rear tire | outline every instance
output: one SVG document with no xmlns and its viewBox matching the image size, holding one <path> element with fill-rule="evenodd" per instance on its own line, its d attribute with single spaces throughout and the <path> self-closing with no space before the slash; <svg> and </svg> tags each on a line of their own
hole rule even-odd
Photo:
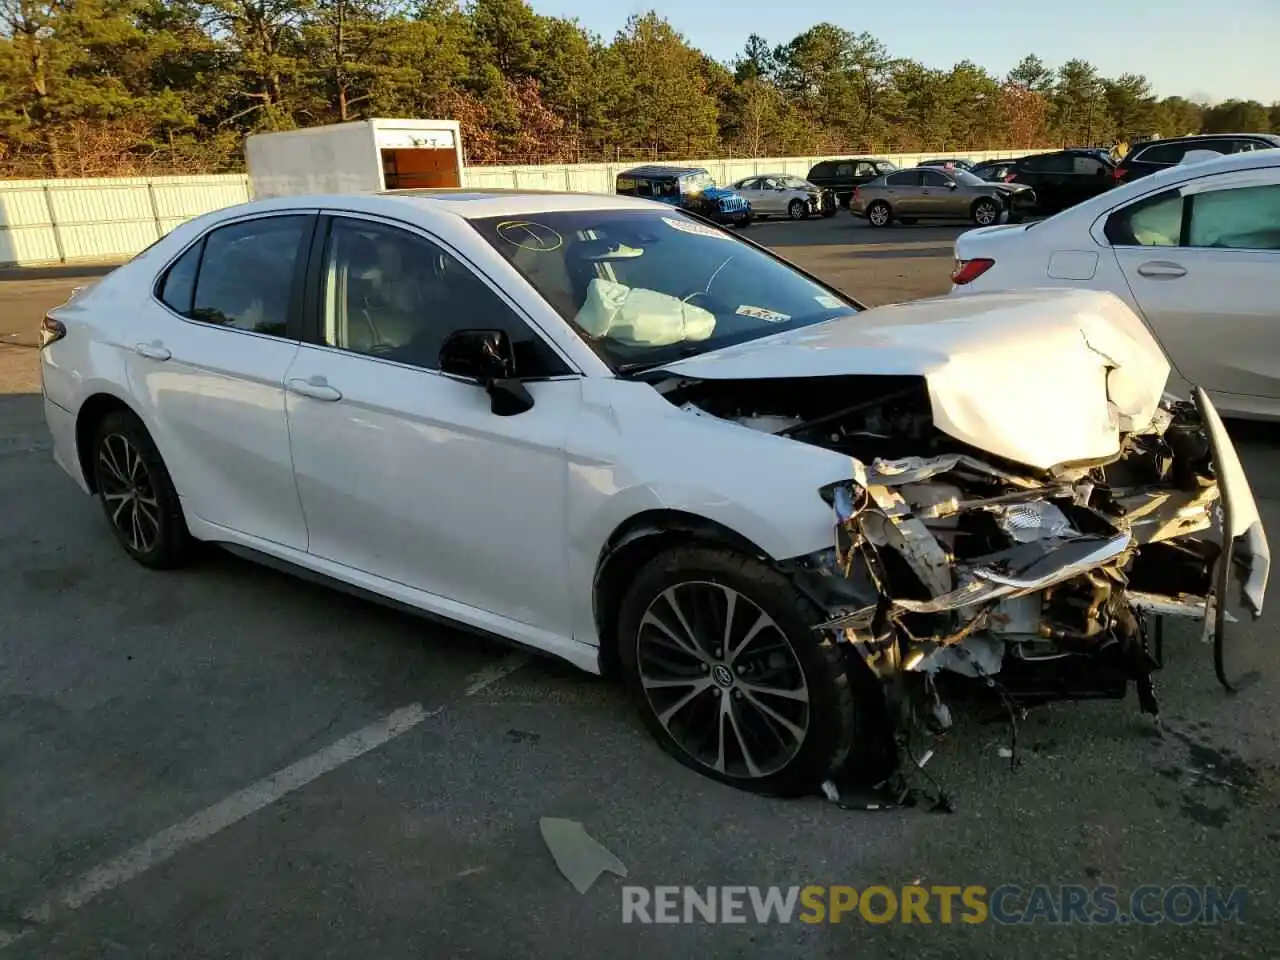
<svg viewBox="0 0 1280 960">
<path fill-rule="evenodd" d="M 186 525 L 179 497 L 157 448 L 141 420 L 131 412 L 118 410 L 107 415 L 94 431 L 91 454 L 97 495 L 113 533 L 127 553 L 140 564 L 157 569 L 171 569 L 187 565 L 195 556 L 195 543 Z"/>
<path fill-rule="evenodd" d="M 626 682 L 648 730 L 666 752 L 700 774 L 747 791 L 784 797 L 812 793 L 853 755 L 862 756 L 858 741 L 873 739 L 861 733 L 862 704 L 873 704 L 881 696 L 878 684 L 857 658 L 848 657 L 829 633 L 811 629 L 823 617 L 821 611 L 798 592 L 781 573 L 761 561 L 719 546 L 693 545 L 673 548 L 657 556 L 638 573 L 621 603 L 618 627 L 618 650 Z"/>
<path fill-rule="evenodd" d="M 883 201 L 875 201 L 867 208 L 867 219 L 871 226 L 876 227 L 887 227 L 891 225 L 893 221 L 892 211 L 888 203 Z"/>
</svg>

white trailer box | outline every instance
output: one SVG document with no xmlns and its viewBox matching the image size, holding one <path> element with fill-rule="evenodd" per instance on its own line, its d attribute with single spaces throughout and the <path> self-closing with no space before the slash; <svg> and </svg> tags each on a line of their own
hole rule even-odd
<svg viewBox="0 0 1280 960">
<path fill-rule="evenodd" d="M 289 195 L 380 191 L 393 189 L 455 187 L 462 186 L 463 155 L 458 121 L 442 120 L 396 119 L 374 119 L 254 135 L 246 139 L 245 151 L 251 190 L 255 199 Z"/>
</svg>

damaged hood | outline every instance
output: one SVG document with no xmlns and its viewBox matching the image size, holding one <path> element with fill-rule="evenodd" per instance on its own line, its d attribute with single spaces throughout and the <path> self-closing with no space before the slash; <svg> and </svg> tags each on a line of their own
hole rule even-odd
<svg viewBox="0 0 1280 960">
<path fill-rule="evenodd" d="M 946 434 L 986 452 L 1042 470 L 1061 464 L 1112 457 L 1119 452 L 1121 432 L 1146 428 L 1156 412 L 1170 372 L 1168 361 L 1139 318 L 1115 294 L 1067 288 L 978 294 L 963 298 L 937 298 L 872 309 L 844 318 L 717 350 L 664 366 L 669 373 L 706 380 L 737 380 L 858 375 L 918 375 L 926 378 L 935 426 Z"/>
</svg>

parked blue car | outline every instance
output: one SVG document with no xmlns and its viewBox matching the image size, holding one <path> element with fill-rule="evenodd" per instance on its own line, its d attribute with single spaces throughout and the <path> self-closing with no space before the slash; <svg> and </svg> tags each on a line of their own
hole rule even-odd
<svg viewBox="0 0 1280 960">
<path fill-rule="evenodd" d="M 746 226 L 753 220 L 750 202 L 734 189 L 717 187 L 707 169 L 658 165 L 645 165 L 619 173 L 616 182 L 616 194 L 649 198 L 695 212 L 721 223 L 731 223 L 738 226 Z"/>
</svg>

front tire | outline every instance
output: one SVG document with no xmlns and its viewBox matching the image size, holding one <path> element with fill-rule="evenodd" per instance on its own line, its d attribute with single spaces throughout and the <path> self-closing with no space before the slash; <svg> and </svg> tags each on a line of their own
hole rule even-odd
<svg viewBox="0 0 1280 960">
<path fill-rule="evenodd" d="M 981 198 L 974 203 L 971 214 L 974 224 L 982 227 L 991 226 L 999 222 L 1001 211 L 999 205 L 994 201 L 988 198 Z"/>
<path fill-rule="evenodd" d="M 788 214 L 791 220 L 801 220 L 807 218 L 807 209 L 803 201 L 797 199 L 790 202 L 788 206 Z"/>
<path fill-rule="evenodd" d="M 858 699 L 874 679 L 838 647 L 830 634 L 811 629 L 823 616 L 782 574 L 759 560 L 717 546 L 694 545 L 670 549 L 650 561 L 636 577 L 621 604 L 617 637 L 626 680 L 650 734 L 678 761 L 705 776 L 750 792 L 786 796 L 811 793 L 851 756 L 859 730 Z M 862 680 L 855 698 L 855 680 Z"/>
<path fill-rule="evenodd" d="M 113 533 L 127 553 L 141 564 L 157 569 L 171 569 L 186 565 L 194 556 L 194 541 L 187 528 L 179 497 L 157 448 L 142 422 L 133 413 L 120 410 L 107 415 L 94 431 L 92 451 L 95 487 Z"/>
<path fill-rule="evenodd" d="M 893 220 L 892 211 L 888 203 L 881 201 L 875 201 L 867 208 L 867 218 L 872 227 L 885 227 L 890 226 Z"/>
</svg>

